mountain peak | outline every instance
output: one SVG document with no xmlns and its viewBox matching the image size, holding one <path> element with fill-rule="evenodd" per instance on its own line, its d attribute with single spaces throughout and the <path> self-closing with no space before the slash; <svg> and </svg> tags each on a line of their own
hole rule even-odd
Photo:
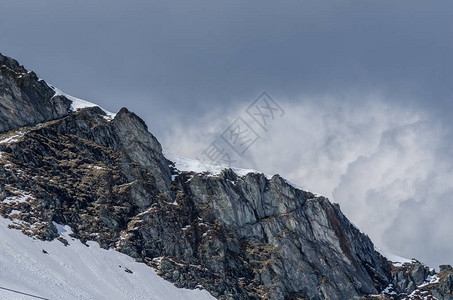
<svg viewBox="0 0 453 300">
<path fill-rule="evenodd" d="M 325 198 L 299 188 L 277 175 L 271 177 L 252 170 L 227 169 L 223 166 L 210 167 L 198 162 L 164 154 L 158 140 L 149 132 L 145 122 L 125 107 L 114 116 L 92 103 L 67 95 L 39 79 L 8 57 L 0 56 L 0 135 L 3 131 L 0 144 L 0 215 L 9 221 L 8 227 L 20 230 L 28 236 L 72 246 L 70 239 L 78 239 L 84 243 L 96 242 L 105 249 L 115 249 L 157 270 L 159 275 L 181 288 L 203 288 L 219 299 L 351 299 L 363 297 L 371 299 L 396 295 L 402 299 L 413 293 L 449 296 L 453 290 L 453 271 L 451 267 L 444 266 L 439 274 L 415 260 L 410 261 L 399 258 L 386 259 L 375 247 L 369 237 L 358 229 L 344 216 L 339 207 Z M 61 228 L 71 229 L 72 235 L 62 233 Z"/>
</svg>

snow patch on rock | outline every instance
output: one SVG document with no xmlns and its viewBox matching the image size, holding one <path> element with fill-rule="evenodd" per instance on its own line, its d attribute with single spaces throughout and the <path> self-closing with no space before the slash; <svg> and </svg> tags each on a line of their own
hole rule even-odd
<svg viewBox="0 0 453 300">
<path fill-rule="evenodd" d="M 239 176 L 243 176 L 250 173 L 263 173 L 258 171 L 250 169 L 245 169 L 233 167 L 223 164 L 216 164 L 209 162 L 202 161 L 185 158 L 181 156 L 172 153 L 164 150 L 164 156 L 171 161 L 175 163 L 175 167 L 180 171 L 192 172 L 201 173 L 208 173 L 213 176 L 219 175 L 223 170 L 227 169 L 231 169 Z M 272 176 L 264 174 L 269 180 Z"/>
<path fill-rule="evenodd" d="M 102 109 L 106 114 L 108 116 L 104 117 L 109 120 L 111 120 L 117 115 L 104 109 L 98 105 L 88 101 L 69 95 L 51 85 L 49 86 L 55 91 L 55 95 L 53 96 L 63 96 L 72 101 L 71 109 L 72 111 L 76 111 L 84 108 L 93 107 L 98 107 Z"/>
<path fill-rule="evenodd" d="M 274 176 L 272 175 L 266 174 L 253 169 L 247 169 L 234 167 L 223 164 L 214 164 L 214 163 L 197 160 L 190 159 L 177 155 L 163 149 L 163 153 L 166 158 L 174 163 L 178 171 L 182 171 L 200 173 L 207 173 L 212 176 L 216 176 L 220 174 L 224 169 L 230 169 L 239 176 L 244 176 L 251 173 L 255 173 L 262 174 L 269 180 Z M 286 183 L 297 189 L 310 192 L 316 196 L 320 196 L 319 194 L 312 191 L 303 186 L 294 183 L 286 179 L 284 179 Z M 174 181 L 179 174 L 172 175 L 172 181 Z"/>
<path fill-rule="evenodd" d="M 25 132 L 23 131 L 18 131 L 11 135 L 8 135 L 0 139 L 0 144 L 9 144 L 19 142 L 21 138 L 25 135 Z"/>
<path fill-rule="evenodd" d="M 394 264 L 392 265 L 399 267 L 406 263 L 411 263 L 414 261 L 411 259 L 409 259 L 398 256 L 390 253 L 378 248 L 379 247 L 375 247 L 375 250 L 378 252 L 388 260 Z"/>
</svg>

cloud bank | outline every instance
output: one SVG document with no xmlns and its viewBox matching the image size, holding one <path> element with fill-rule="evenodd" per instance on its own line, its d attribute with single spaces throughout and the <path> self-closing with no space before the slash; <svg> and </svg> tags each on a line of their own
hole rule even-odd
<svg viewBox="0 0 453 300">
<path fill-rule="evenodd" d="M 450 214 L 452 207 L 449 195 L 453 187 L 453 165 L 445 149 L 449 133 L 443 123 L 424 110 L 391 105 L 379 94 L 372 94 L 358 100 L 352 105 L 349 101 L 341 102 L 335 97 L 326 97 L 318 99 L 278 100 L 287 113 L 280 119 L 275 119 L 267 133 L 255 128 L 261 135 L 261 139 L 248 150 L 242 157 L 236 156 L 238 166 L 260 170 L 268 174 L 278 173 L 290 180 L 323 195 L 340 204 L 345 214 L 360 228 L 370 236 L 379 247 L 403 256 L 415 257 L 433 266 L 452 261 L 451 242 L 448 238 L 453 222 Z M 177 151 L 180 155 L 195 158 L 214 140 L 218 140 L 219 136 L 236 117 L 245 115 L 243 109 L 238 107 L 225 114 L 215 112 L 191 124 L 174 124 L 162 142 L 169 151 Z"/>
</svg>

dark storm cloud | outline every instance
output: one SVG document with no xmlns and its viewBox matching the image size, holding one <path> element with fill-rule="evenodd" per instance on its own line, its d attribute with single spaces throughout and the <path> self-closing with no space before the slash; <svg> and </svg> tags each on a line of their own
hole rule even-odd
<svg viewBox="0 0 453 300">
<path fill-rule="evenodd" d="M 269 135 L 261 148 L 252 149 L 243 165 L 287 174 L 294 181 L 303 181 L 348 207 L 362 207 L 365 213 L 349 211 L 349 216 L 361 226 L 368 228 L 375 240 L 394 246 L 393 250 L 408 253 L 411 248 L 423 246 L 422 237 L 429 235 L 438 248 L 419 250 L 420 258 L 437 263 L 428 253 L 436 253 L 436 259 L 452 260 L 451 246 L 444 237 L 430 234 L 435 223 L 432 219 L 425 218 L 430 225 L 414 227 L 422 206 L 434 214 L 443 202 L 428 201 L 416 196 L 418 189 L 430 187 L 429 177 L 441 182 L 452 170 L 439 167 L 453 165 L 451 157 L 453 74 L 453 4 L 449 1 L 223 1 L 48 1 L 0 1 L 0 51 L 17 59 L 45 79 L 69 94 L 95 102 L 114 112 L 125 105 L 144 118 L 153 133 L 181 154 L 195 155 L 207 145 L 197 145 L 194 141 L 210 142 L 239 111 L 265 90 L 284 103 L 288 113 L 286 121 L 276 127 L 281 131 Z M 397 194 L 397 199 L 385 207 L 395 209 L 390 213 L 377 204 L 379 199 Z M 433 193 L 445 201 L 447 184 L 437 184 Z M 375 225 L 381 216 L 394 216 L 378 226 L 367 225 L 361 218 L 372 218 Z M 279 154 L 278 164 L 268 162 L 265 158 Z M 447 213 L 442 213 L 438 222 L 448 222 Z M 400 232 L 388 230 L 392 226 L 401 228 Z M 360 191 L 356 193 L 357 182 L 362 180 Z M 369 176 L 381 182 L 365 181 Z"/>
<path fill-rule="evenodd" d="M 453 6 L 448 2 L 428 3 L 421 1 L 346 1 L 341 3 L 324 1 L 286 1 L 277 5 L 270 1 L 239 2 L 179 1 L 169 3 L 165 1 L 85 1 L 12 1 L 1 4 L 0 32 L 2 51 L 18 58 L 42 76 L 68 92 L 99 101 L 113 110 L 126 103 L 146 118 L 157 117 L 150 105 L 160 111 L 177 107 L 203 112 L 230 101 L 248 101 L 262 90 L 267 90 L 276 96 L 287 96 L 329 94 L 343 95 L 356 90 L 379 89 L 391 96 L 391 100 L 414 106 L 414 98 L 424 105 L 449 104 L 452 94 L 452 61 L 453 40 L 451 36 Z"/>
</svg>

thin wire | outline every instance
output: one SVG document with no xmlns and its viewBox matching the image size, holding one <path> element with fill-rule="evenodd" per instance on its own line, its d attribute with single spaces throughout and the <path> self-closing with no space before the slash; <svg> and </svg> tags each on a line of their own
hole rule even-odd
<svg viewBox="0 0 453 300">
<path fill-rule="evenodd" d="M 49 300 L 51 299 L 45 298 L 38 296 L 33 295 L 18 291 L 2 287 L 0 287 L 0 289 L 1 289 L 12 292 L 20 294 L 31 297 L 39 299 L 48 300 Z"/>
</svg>

